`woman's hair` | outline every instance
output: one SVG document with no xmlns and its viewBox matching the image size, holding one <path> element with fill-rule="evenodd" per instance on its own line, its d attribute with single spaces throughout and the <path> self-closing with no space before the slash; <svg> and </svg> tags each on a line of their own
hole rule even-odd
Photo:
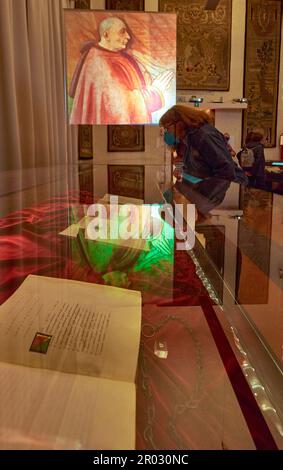
<svg viewBox="0 0 283 470">
<path fill-rule="evenodd" d="M 261 142 L 264 137 L 264 131 L 260 129 L 255 129 L 247 133 L 245 140 L 246 145 L 247 144 L 253 142 Z"/>
<path fill-rule="evenodd" d="M 211 118 L 207 113 L 203 111 L 197 110 L 191 107 L 185 105 L 177 104 L 170 108 L 160 119 L 159 124 L 163 127 L 170 126 L 168 125 L 177 124 L 180 120 L 184 123 L 186 127 L 191 128 L 197 128 L 201 127 L 204 123 L 211 123 Z"/>
</svg>

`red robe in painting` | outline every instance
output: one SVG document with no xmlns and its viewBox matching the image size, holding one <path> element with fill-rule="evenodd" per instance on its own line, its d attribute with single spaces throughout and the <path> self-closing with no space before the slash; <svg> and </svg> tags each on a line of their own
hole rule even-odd
<svg viewBox="0 0 283 470">
<path fill-rule="evenodd" d="M 77 67 L 72 81 L 70 94 L 74 99 L 70 120 L 70 124 L 142 124 L 152 122 L 151 113 L 163 107 L 162 93 L 151 86 L 151 80 L 148 72 L 142 72 L 136 60 L 125 51 L 112 52 L 95 45 L 91 45 L 82 58 Z"/>
</svg>

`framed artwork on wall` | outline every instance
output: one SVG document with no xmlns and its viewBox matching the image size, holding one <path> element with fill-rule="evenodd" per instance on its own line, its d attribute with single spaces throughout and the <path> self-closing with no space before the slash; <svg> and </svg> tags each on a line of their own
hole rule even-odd
<svg viewBox="0 0 283 470">
<path fill-rule="evenodd" d="M 106 9 L 109 10 L 119 10 L 138 11 L 143 11 L 144 9 L 144 0 L 106 0 Z"/>
<path fill-rule="evenodd" d="M 78 151 L 79 159 L 92 159 L 93 157 L 93 145 L 92 130 L 92 126 L 90 125 L 82 125 L 78 126 Z"/>
<path fill-rule="evenodd" d="M 232 15 L 232 0 L 220 0 L 215 9 L 209 10 L 205 9 L 206 2 L 202 0 L 159 0 L 159 11 L 170 13 L 177 12 L 177 89 L 204 90 L 229 90 L 230 82 L 231 31 Z"/>
<path fill-rule="evenodd" d="M 78 9 L 90 9 L 90 0 L 75 0 L 75 8 Z"/>
<path fill-rule="evenodd" d="M 144 165 L 108 165 L 108 193 L 127 197 L 131 197 L 140 199 L 144 199 Z"/>
<path fill-rule="evenodd" d="M 108 152 L 141 152 L 145 150 L 144 127 L 143 125 L 108 125 Z"/>
</svg>

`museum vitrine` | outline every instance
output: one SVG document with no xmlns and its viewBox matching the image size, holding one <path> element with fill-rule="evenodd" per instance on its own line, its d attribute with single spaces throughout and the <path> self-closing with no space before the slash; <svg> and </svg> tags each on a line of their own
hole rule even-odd
<svg viewBox="0 0 283 470">
<path fill-rule="evenodd" d="M 282 449 L 282 259 L 282 196 L 229 183 L 221 188 L 222 198 L 209 198 L 209 189 L 200 194 L 196 184 L 176 185 L 162 179 L 159 166 L 151 171 L 153 186 L 149 200 L 127 196 L 122 196 L 118 208 L 129 204 L 137 208 L 138 220 L 143 207 L 147 214 L 154 214 L 148 227 L 159 226 L 145 241 L 137 238 L 119 241 L 108 238 L 92 239 L 89 223 L 93 223 L 95 203 L 105 207 L 104 219 L 110 214 L 111 201 L 107 186 L 107 169 L 100 165 L 80 168 L 75 165 L 60 171 L 53 169 L 43 177 L 38 170 L 29 175 L 23 188 L 24 172 L 9 174 L 14 183 L 14 191 L 2 191 L 0 228 L 1 260 L 0 294 L 2 320 L 21 350 L 31 323 L 34 331 L 26 355 L 36 357 L 33 372 L 27 379 L 19 365 L 14 341 L 8 335 L 2 344 L 1 375 L 7 382 L 1 393 L 2 448 L 93 448 L 98 443 L 99 448 L 177 449 Z M 117 337 L 110 335 L 108 347 L 112 358 L 111 374 L 98 385 L 97 403 L 91 399 L 96 412 L 99 403 L 99 421 L 110 427 L 104 437 L 101 423 L 99 441 L 93 413 L 88 413 L 83 405 L 75 412 L 72 404 L 76 398 L 88 397 L 96 378 L 90 377 L 87 360 L 82 373 L 80 367 L 82 353 L 94 354 L 99 345 L 91 334 L 94 318 L 85 307 L 88 297 L 92 304 L 115 311 Z M 64 315 L 59 311 L 47 320 L 43 314 L 50 299 L 57 296 L 60 304 L 68 298 L 63 280 L 94 287 L 87 293 L 81 293 L 75 301 L 86 309 L 79 314 L 67 309 Z M 194 244 L 180 249 L 180 219 L 175 212 L 184 206 L 182 234 L 192 226 L 185 217 L 188 204 L 195 207 Z M 33 285 L 29 295 L 37 298 L 31 309 L 33 320 L 19 301 L 31 274 L 42 280 L 53 278 L 50 287 Z M 124 365 L 127 347 L 133 362 L 137 359 L 136 374 L 123 384 L 112 377 L 113 371 Z M 60 342 L 56 368 L 64 368 L 64 347 L 75 365 L 62 374 L 50 371 L 55 366 L 45 362 Z M 19 397 L 14 385 L 19 381 L 23 384 L 22 407 L 14 412 Z M 47 404 L 57 412 L 46 420 Z M 124 410 L 124 419 L 112 415 L 117 409 Z M 107 338 L 106 316 L 100 326 Z M 43 431 L 39 424 L 44 418 L 47 422 Z M 124 300 L 115 297 L 117 287 Z M 132 294 L 141 296 L 134 305 Z M 111 406 L 105 401 L 108 396 L 114 400 Z M 98 286 L 106 288 L 102 293 L 94 290 Z M 93 191 L 89 190 L 90 175 L 93 182 Z M 133 346 L 129 346 L 133 334 L 136 338 Z M 41 393 L 35 399 L 33 388 Z M 75 283 L 71 289 L 74 296 L 77 287 Z M 86 189 L 81 186 L 85 180 L 89 183 Z M 138 229 L 145 227 L 146 217 Z M 133 317 L 127 318 L 129 307 Z M 118 433 L 126 439 L 117 439 Z"/>
</svg>

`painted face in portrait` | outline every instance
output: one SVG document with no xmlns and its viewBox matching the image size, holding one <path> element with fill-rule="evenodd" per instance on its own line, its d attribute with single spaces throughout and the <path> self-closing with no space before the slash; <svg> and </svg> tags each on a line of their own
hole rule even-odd
<svg viewBox="0 0 283 470">
<path fill-rule="evenodd" d="M 121 21 L 117 20 L 105 34 L 106 34 L 109 49 L 113 50 L 114 51 L 118 51 L 126 48 L 129 40 L 130 40 L 130 36 L 127 29 L 126 25 Z"/>
</svg>

